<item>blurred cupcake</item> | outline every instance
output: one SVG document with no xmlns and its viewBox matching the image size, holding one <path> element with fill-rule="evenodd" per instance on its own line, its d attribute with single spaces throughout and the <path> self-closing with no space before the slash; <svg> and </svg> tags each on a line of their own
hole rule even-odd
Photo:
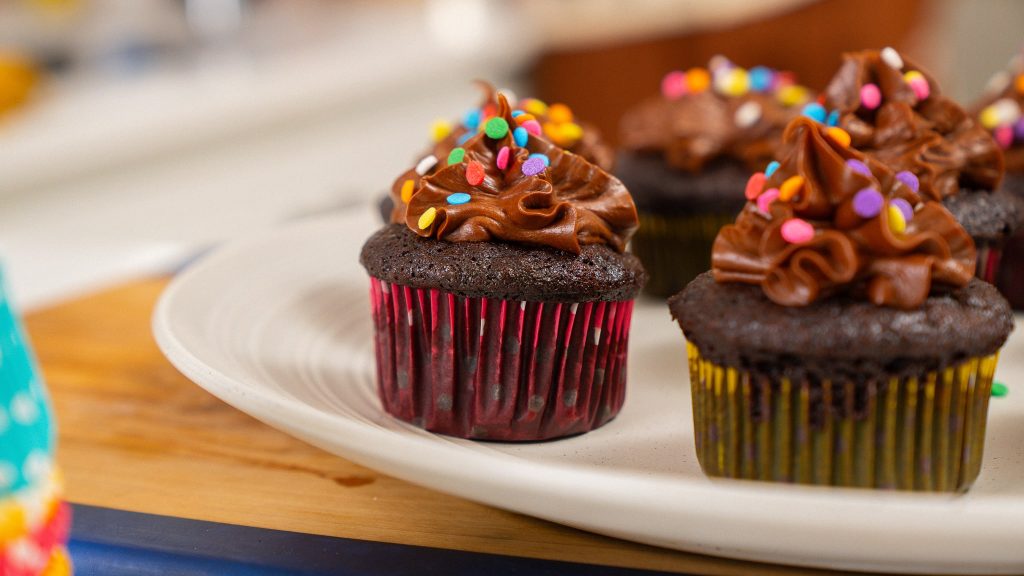
<svg viewBox="0 0 1024 576">
<path fill-rule="evenodd" d="M 395 417 L 434 432 L 467 438 L 518 441 L 542 440 L 586 432 L 611 420 L 621 408 L 625 395 L 627 344 L 633 300 L 646 278 L 638 259 L 622 252 L 637 225 L 636 210 L 624 185 L 582 156 L 563 149 L 531 127 L 523 137 L 515 112 L 501 93 L 492 114 L 478 119 L 482 127 L 421 176 L 416 171 L 405 173 L 414 185 L 400 200 L 406 209 L 393 212 L 393 222 L 372 236 L 362 248 L 361 261 L 370 276 L 380 399 L 385 410 Z"/>
<path fill-rule="evenodd" d="M 646 100 L 625 114 L 621 123 L 622 152 L 617 159 L 616 173 L 633 194 L 640 216 L 641 224 L 630 249 L 642 260 L 651 277 L 645 291 L 658 297 L 673 294 L 709 266 L 710 246 L 720 227 L 732 221 L 744 203 L 742 187 L 752 173 L 765 169 L 778 146 L 783 129 L 810 97 L 807 89 L 794 83 L 793 75 L 759 66 L 746 71 L 720 56 L 712 59 L 708 69 L 700 68 L 671 72 L 662 80 L 661 95 Z"/>
<path fill-rule="evenodd" d="M 668 303 L 687 338 L 697 453 L 706 475 L 812 484 L 931 491 L 965 491 L 978 475 L 981 464 L 988 402 L 998 352 L 1014 325 L 1009 305 L 992 286 L 973 277 L 976 257 L 972 239 L 940 203 L 924 201 L 902 174 L 846 146 L 843 131 L 800 118 L 787 127 L 785 155 L 773 175 L 766 179 L 733 224 L 722 229 L 713 247 L 712 271 L 702 275 Z"/>
<path fill-rule="evenodd" d="M 61 499 L 61 484 L 53 463 L 55 433 L 49 403 L 24 334 L 7 300 L 3 297 L 2 280 L 0 276 L 0 390 L 0 574 L 7 576 L 65 575 L 72 573 L 65 547 L 70 525 L 70 510 Z"/>
<path fill-rule="evenodd" d="M 1019 201 L 1011 194 L 998 188 L 1003 175 L 1003 155 L 995 140 L 974 118 L 953 101 L 943 96 L 933 78 L 891 48 L 844 54 L 844 63 L 825 90 L 825 107 L 839 112 L 838 124 L 850 134 L 853 146 L 896 170 L 908 171 L 918 179 L 922 196 L 927 200 L 941 201 L 974 240 L 978 253 L 977 275 L 988 282 L 994 281 L 1003 244 L 1019 226 L 1022 214 Z"/>
<path fill-rule="evenodd" d="M 1001 189 L 1024 202 L 1024 113 L 1024 52 L 1013 59 L 1007 69 L 992 78 L 984 96 L 972 108 L 982 126 L 991 133 L 995 141 L 1003 151 L 1006 171 Z M 1004 245 L 1001 263 L 996 274 L 995 283 L 1015 308 L 1024 308 L 1024 231 L 1018 230 Z"/>
<path fill-rule="evenodd" d="M 466 112 L 462 119 L 456 122 L 437 120 L 431 127 L 432 147 L 418 159 L 415 165 L 395 179 L 391 188 L 390 195 L 381 200 L 380 206 L 382 217 L 385 222 L 404 219 L 404 211 L 409 195 L 418 185 L 421 178 L 444 166 L 444 161 L 454 148 L 461 146 L 472 137 L 484 129 L 484 119 L 494 116 L 498 103 L 497 97 L 500 92 L 509 102 L 515 122 L 511 127 L 514 137 L 525 142 L 530 135 L 539 135 L 569 152 L 576 154 L 609 173 L 613 166 L 614 154 L 611 148 L 605 143 L 596 127 L 576 119 L 571 109 L 565 104 L 557 103 L 549 105 L 536 98 L 525 98 L 518 101 L 509 91 L 497 91 L 488 82 L 476 81 L 484 95 L 481 105 Z"/>
</svg>

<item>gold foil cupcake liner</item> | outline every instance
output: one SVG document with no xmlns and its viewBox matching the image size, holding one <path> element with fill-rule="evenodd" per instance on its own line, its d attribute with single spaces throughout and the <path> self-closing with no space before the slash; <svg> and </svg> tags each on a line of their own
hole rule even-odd
<svg viewBox="0 0 1024 576">
<path fill-rule="evenodd" d="M 647 294 L 666 297 L 677 292 L 698 275 L 710 269 L 711 248 L 720 228 L 735 221 L 735 213 L 664 216 L 645 212 L 640 214 L 640 226 L 631 242 L 631 251 L 640 259 L 649 275 L 649 280 L 644 289 Z"/>
<path fill-rule="evenodd" d="M 817 381 L 762 377 L 740 369 L 718 365 L 703 358 L 693 344 L 687 342 L 697 456 L 703 471 L 709 476 L 835 486 L 946 492 L 966 491 L 980 473 L 989 399 L 998 354 L 970 359 L 942 370 L 913 376 L 893 377 L 883 382 Z"/>
</svg>

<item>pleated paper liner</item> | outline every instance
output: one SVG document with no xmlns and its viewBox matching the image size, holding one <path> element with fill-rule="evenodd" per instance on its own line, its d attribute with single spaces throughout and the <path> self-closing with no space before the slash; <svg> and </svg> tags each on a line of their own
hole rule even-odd
<svg viewBox="0 0 1024 576">
<path fill-rule="evenodd" d="M 1003 252 L 1003 242 L 997 244 L 986 242 L 979 242 L 976 244 L 977 254 L 977 259 L 976 276 L 980 279 L 990 283 L 995 284 L 1000 270 Z"/>
<path fill-rule="evenodd" d="M 952 367 L 914 377 L 891 378 L 884 382 L 804 381 L 760 377 L 703 359 L 695 346 L 687 343 L 697 455 L 703 471 L 710 476 L 822 485 L 926 491 L 956 492 L 967 490 L 978 476 L 981 467 L 988 406 L 997 355 L 971 359 Z"/>
<path fill-rule="evenodd" d="M 466 438 L 509 441 L 543 440 L 583 433 L 607 423 L 620 411 L 625 396 L 627 345 L 633 301 L 569 303 L 530 302 L 487 298 L 466 298 L 435 289 L 422 289 L 393 285 L 371 277 L 371 299 L 374 322 L 379 394 L 385 410 L 395 417 L 434 432 Z"/>
<path fill-rule="evenodd" d="M 640 226 L 631 242 L 631 251 L 640 259 L 649 275 L 649 279 L 644 291 L 650 295 L 666 297 L 677 292 L 698 275 L 710 269 L 710 258 L 712 245 L 721 227 L 734 222 L 737 213 L 665 216 L 644 212 L 640 216 Z"/>
</svg>

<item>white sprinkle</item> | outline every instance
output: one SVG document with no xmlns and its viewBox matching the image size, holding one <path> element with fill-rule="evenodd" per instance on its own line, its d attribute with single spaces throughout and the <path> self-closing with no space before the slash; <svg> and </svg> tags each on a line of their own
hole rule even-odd
<svg viewBox="0 0 1024 576">
<path fill-rule="evenodd" d="M 598 327 L 594 329 L 594 336 L 593 340 L 595 345 L 599 345 L 602 331 L 603 330 L 599 327 Z"/>
<path fill-rule="evenodd" d="M 995 109 L 997 118 L 999 119 L 999 125 L 1010 124 L 1014 123 L 1020 118 L 1021 112 L 1020 107 L 1016 101 L 1008 98 L 1004 98 L 994 102 L 991 106 Z"/>
<path fill-rule="evenodd" d="M 11 402 L 10 409 L 11 416 L 15 422 L 24 426 L 28 426 L 34 424 L 39 416 L 39 411 L 35 401 L 25 392 L 15 395 Z"/>
<path fill-rule="evenodd" d="M 881 50 L 880 55 L 884 62 L 891 67 L 897 70 L 902 70 L 904 63 L 899 53 L 891 47 L 886 47 Z"/>
<path fill-rule="evenodd" d="M 986 84 L 985 91 L 994 93 L 1001 92 L 1011 83 L 1011 76 L 1005 71 L 1000 71 L 993 75 Z"/>
<path fill-rule="evenodd" d="M 433 155 L 428 155 L 419 161 L 415 167 L 415 171 L 418 175 L 422 176 L 435 167 L 439 160 Z"/>
<path fill-rule="evenodd" d="M 761 118 L 762 110 L 760 105 L 756 102 L 752 101 L 748 101 L 737 108 L 734 115 L 734 120 L 736 125 L 741 128 L 748 128 L 752 126 Z"/>
<path fill-rule="evenodd" d="M 570 314 L 576 314 L 578 306 L 578 303 L 572 303 L 570 307 Z"/>
</svg>

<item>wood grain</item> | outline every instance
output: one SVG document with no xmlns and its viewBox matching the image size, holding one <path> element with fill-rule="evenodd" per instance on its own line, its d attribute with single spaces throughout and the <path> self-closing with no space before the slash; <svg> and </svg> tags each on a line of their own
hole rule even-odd
<svg viewBox="0 0 1024 576">
<path fill-rule="evenodd" d="M 32 314 L 25 320 L 51 390 L 60 424 L 59 460 L 65 472 L 70 501 L 141 512 L 333 536 L 569 561 L 708 574 L 812 574 L 818 572 L 726 560 L 665 550 L 603 537 L 449 496 L 391 478 L 314 448 L 269 427 L 221 402 L 180 375 L 161 355 L 150 335 L 150 314 L 166 279 L 144 280 Z"/>
</svg>

